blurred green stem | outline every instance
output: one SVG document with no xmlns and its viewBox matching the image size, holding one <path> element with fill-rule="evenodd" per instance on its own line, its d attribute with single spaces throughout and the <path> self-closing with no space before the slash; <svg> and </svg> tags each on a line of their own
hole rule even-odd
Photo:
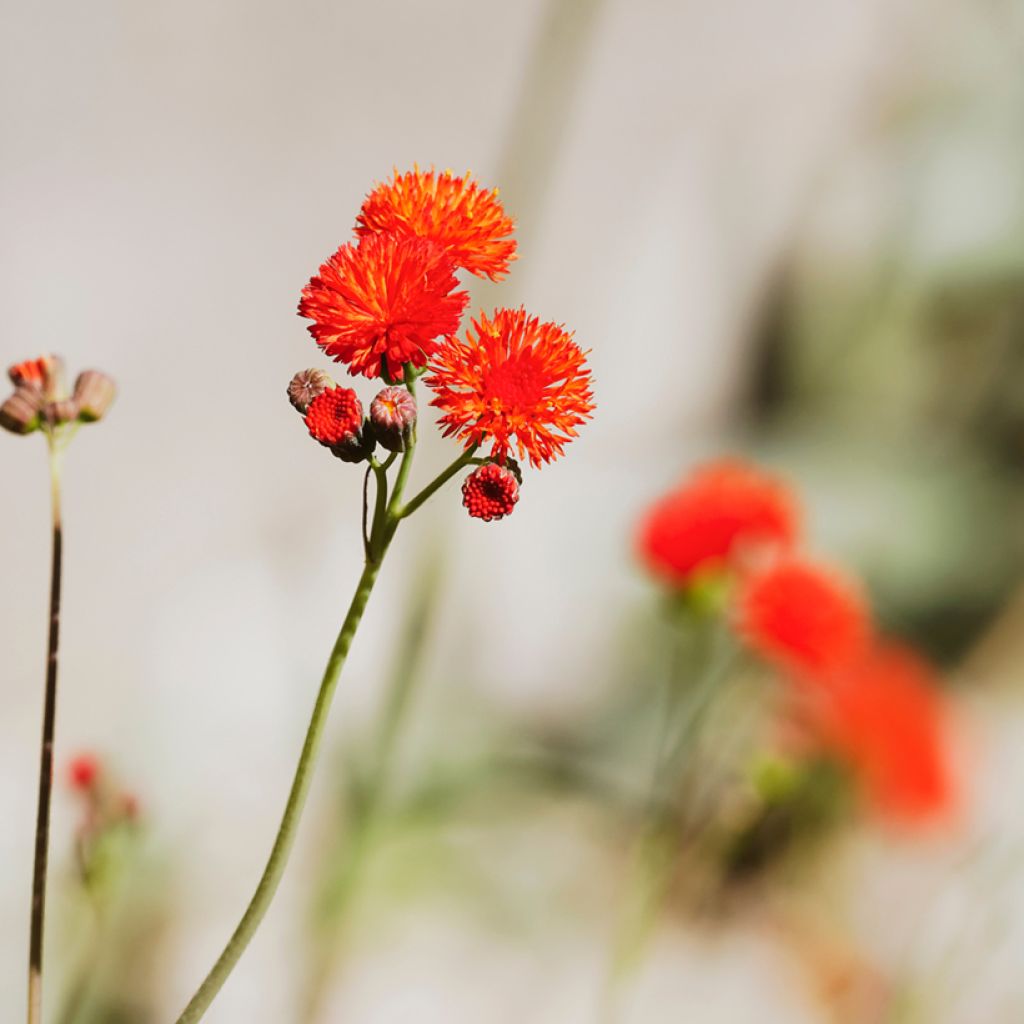
<svg viewBox="0 0 1024 1024">
<path fill-rule="evenodd" d="M 679 629 L 673 651 L 672 664 L 665 681 L 666 691 L 653 772 L 644 821 L 631 856 L 601 1004 L 601 1024 L 613 1024 L 618 1018 L 618 1006 L 622 984 L 631 972 L 655 924 L 669 888 L 681 847 L 686 804 L 673 798 L 673 789 L 681 783 L 681 758 L 695 749 L 705 717 L 721 685 L 720 644 L 725 633 L 721 617 L 690 612 L 684 629 Z M 687 661 L 698 665 L 698 675 L 687 688 L 684 666 Z"/>
</svg>

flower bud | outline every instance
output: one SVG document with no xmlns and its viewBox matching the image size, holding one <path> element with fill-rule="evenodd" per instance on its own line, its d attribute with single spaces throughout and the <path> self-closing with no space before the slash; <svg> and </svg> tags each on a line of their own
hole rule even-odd
<svg viewBox="0 0 1024 1024">
<path fill-rule="evenodd" d="M 41 410 L 44 399 L 42 392 L 32 387 L 20 386 L 0 407 L 0 427 L 16 434 L 28 434 L 39 428 L 41 421 Z"/>
<path fill-rule="evenodd" d="M 48 403 L 43 410 L 43 415 L 48 424 L 52 426 L 57 426 L 78 420 L 81 411 L 78 402 L 74 399 L 65 399 Z"/>
<path fill-rule="evenodd" d="M 341 387 L 332 387 L 323 391 L 310 401 L 305 417 L 305 423 L 312 437 L 331 450 L 335 456 L 347 462 L 360 462 L 371 454 L 374 446 L 373 436 L 364 427 L 363 408 L 354 390 Z"/>
<path fill-rule="evenodd" d="M 76 381 L 72 399 L 77 406 L 76 415 L 70 418 L 77 418 L 85 422 L 93 422 L 102 418 L 112 403 L 116 394 L 116 387 L 112 378 L 100 371 L 89 370 L 81 372 Z"/>
<path fill-rule="evenodd" d="M 380 391 L 372 401 L 370 409 L 370 419 L 375 437 L 384 448 L 394 452 L 404 452 L 410 443 L 417 418 L 417 408 L 415 400 L 405 387 L 391 386 Z"/>
<path fill-rule="evenodd" d="M 498 520 L 512 512 L 519 496 L 519 488 L 514 474 L 503 466 L 491 463 L 480 467 L 468 476 L 462 485 L 463 503 L 470 516 L 487 521 Z"/>
<path fill-rule="evenodd" d="M 52 355 L 45 355 L 34 359 L 30 359 L 8 367 L 9 378 L 18 388 L 27 387 L 41 392 L 45 398 L 54 398 L 58 389 L 63 369 L 63 362 L 59 357 Z"/>
<path fill-rule="evenodd" d="M 298 412 L 305 414 L 314 399 L 328 389 L 335 387 L 334 381 L 324 372 L 318 369 L 312 368 L 295 373 L 288 386 L 287 392 L 290 403 Z"/>
</svg>

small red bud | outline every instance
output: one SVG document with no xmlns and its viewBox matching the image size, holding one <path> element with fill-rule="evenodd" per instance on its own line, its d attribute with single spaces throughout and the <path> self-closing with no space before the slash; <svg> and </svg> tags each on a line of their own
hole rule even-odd
<svg viewBox="0 0 1024 1024">
<path fill-rule="evenodd" d="M 463 502 L 471 517 L 489 521 L 501 519 L 512 512 L 519 497 L 519 489 L 515 476 L 509 469 L 497 464 L 487 464 L 477 469 L 467 477 L 462 486 Z"/>
<path fill-rule="evenodd" d="M 0 427 L 16 434 L 28 434 L 39 428 L 41 420 L 41 410 L 44 400 L 43 392 L 33 387 L 21 386 L 0 406 Z"/>
<path fill-rule="evenodd" d="M 372 401 L 370 409 L 370 420 L 376 438 L 383 447 L 391 451 L 400 452 L 405 451 L 409 445 L 417 418 L 417 408 L 415 400 L 405 387 L 389 386 L 378 393 Z"/>
</svg>

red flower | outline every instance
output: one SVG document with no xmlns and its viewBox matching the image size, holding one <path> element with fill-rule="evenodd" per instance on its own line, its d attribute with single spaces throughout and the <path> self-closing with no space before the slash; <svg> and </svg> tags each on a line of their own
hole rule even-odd
<svg viewBox="0 0 1024 1024">
<path fill-rule="evenodd" d="M 870 639 L 871 626 L 869 609 L 859 589 L 833 570 L 807 561 L 791 558 L 776 562 L 766 569 L 753 573 L 745 581 L 738 603 L 738 630 L 752 648 L 765 658 L 808 678 L 846 667 L 861 655 Z"/>
<path fill-rule="evenodd" d="M 92 790 L 99 776 L 100 766 L 98 759 L 92 754 L 84 753 L 78 755 L 71 760 L 68 766 L 68 777 L 71 787 L 77 791 L 86 792 Z"/>
<path fill-rule="evenodd" d="M 356 439 L 362 427 L 363 421 L 363 409 L 355 391 L 341 387 L 332 387 L 322 392 L 312 399 L 308 406 L 305 418 L 306 425 L 312 437 L 325 446 L 333 447 Z"/>
<path fill-rule="evenodd" d="M 534 467 L 563 454 L 564 445 L 578 434 L 576 428 L 588 419 L 593 408 L 590 373 L 584 354 L 567 331 L 552 323 L 542 323 L 535 317 L 529 317 L 524 310 L 497 309 L 490 320 L 483 314 L 473 322 L 477 335 L 468 330 L 465 343 L 450 338 L 442 344 L 431 363 L 431 375 L 425 382 L 438 392 L 431 403 L 443 411 L 439 421 L 445 436 L 456 435 L 469 447 L 491 441 L 493 456 L 501 462 L 514 445 L 520 458 L 527 456 Z"/>
<path fill-rule="evenodd" d="M 811 725 L 822 747 L 851 766 L 869 798 L 883 813 L 912 822 L 951 811 L 957 798 L 951 753 L 950 713 L 932 668 L 911 650 L 897 646 L 883 646 L 869 652 L 861 661 L 811 696 Z"/>
<path fill-rule="evenodd" d="M 356 230 L 360 237 L 382 232 L 422 237 L 434 241 L 447 252 L 455 264 L 477 275 L 497 280 L 507 273 L 510 261 L 515 259 L 516 242 L 509 237 L 515 228 L 512 219 L 506 215 L 497 197 L 497 190 L 488 191 L 480 188 L 469 176 L 455 177 L 448 171 L 438 175 L 434 171 L 422 172 L 417 168 L 404 174 L 395 173 L 392 181 L 378 186 L 366 199 L 359 214 Z"/>
<path fill-rule="evenodd" d="M 494 464 L 488 464 L 478 468 L 466 478 L 462 486 L 463 504 L 471 517 L 489 521 L 500 519 L 512 512 L 519 496 L 518 484 L 514 475 L 508 468 Z"/>
<path fill-rule="evenodd" d="M 696 470 L 675 489 L 654 504 L 641 521 L 637 541 L 640 556 L 654 574 L 673 586 L 686 586 L 698 572 L 722 569 L 749 550 L 767 545 L 788 546 L 794 542 L 799 530 L 799 512 L 795 498 L 785 484 L 754 466 L 738 460 L 721 460 L 706 465 Z"/>
<path fill-rule="evenodd" d="M 421 368 L 438 346 L 438 338 L 456 333 L 469 296 L 463 291 L 453 292 L 457 285 L 452 260 L 434 243 L 415 237 L 378 234 L 368 236 L 357 246 L 341 245 L 304 288 L 298 313 L 314 321 L 308 328 L 320 347 L 337 361 L 347 363 L 351 375 L 380 376 L 382 358 L 387 358 L 388 373 L 395 379 L 402 377 L 404 363 Z"/>
</svg>

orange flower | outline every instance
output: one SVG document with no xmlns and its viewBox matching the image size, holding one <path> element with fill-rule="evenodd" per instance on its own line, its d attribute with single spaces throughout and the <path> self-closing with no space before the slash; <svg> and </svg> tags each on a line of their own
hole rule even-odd
<svg viewBox="0 0 1024 1024">
<path fill-rule="evenodd" d="M 912 822 L 951 811 L 957 798 L 951 753 L 950 713 L 932 668 L 910 649 L 890 644 L 871 651 L 853 667 L 812 696 L 810 723 L 823 749 L 850 765 L 869 799 L 884 813 Z"/>
<path fill-rule="evenodd" d="M 653 505 L 640 523 L 637 540 L 639 554 L 651 572 L 672 586 L 685 587 L 698 572 L 719 570 L 751 550 L 769 545 L 789 547 L 795 540 L 799 530 L 799 510 L 794 496 L 783 482 L 740 460 L 719 460 L 697 469 L 676 488 Z"/>
<path fill-rule="evenodd" d="M 745 580 L 738 604 L 738 631 L 755 651 L 768 660 L 794 671 L 803 678 L 815 679 L 821 674 L 845 668 L 860 656 L 869 642 L 871 631 L 870 613 L 865 600 L 858 588 L 832 569 L 789 557 L 752 574 Z"/>
<path fill-rule="evenodd" d="M 422 172 L 418 168 L 400 175 L 396 171 L 391 182 L 380 185 L 369 194 L 360 211 L 356 231 L 361 237 L 384 231 L 430 239 L 446 250 L 455 264 L 477 275 L 499 280 L 507 274 L 509 264 L 515 257 L 516 242 L 509 237 L 514 229 L 514 222 L 505 213 L 498 199 L 498 191 L 481 189 L 469 176 L 455 177 L 448 171 L 438 175 L 434 171 Z"/>
<path fill-rule="evenodd" d="M 497 309 L 490 320 L 483 314 L 473 322 L 477 335 L 468 330 L 465 343 L 451 338 L 442 344 L 431 363 L 431 375 L 425 382 L 438 392 L 431 403 L 443 411 L 439 421 L 445 436 L 457 435 L 468 447 L 492 441 L 492 456 L 500 461 L 510 453 L 513 443 L 520 458 L 527 457 L 535 467 L 563 454 L 564 445 L 578 434 L 576 428 L 585 422 L 593 409 L 590 374 L 583 351 L 562 327 L 528 316 L 524 310 Z"/>
<path fill-rule="evenodd" d="M 421 368 L 438 345 L 437 338 L 455 333 L 469 297 L 465 291 L 453 292 L 457 285 L 453 263 L 438 246 L 424 239 L 385 234 L 368 236 L 358 246 L 342 245 L 304 288 L 298 314 L 314 321 L 308 328 L 320 347 L 337 361 L 347 363 L 351 375 L 380 376 L 382 358 L 387 360 L 388 373 L 394 378 L 401 377 L 405 363 Z"/>
</svg>

